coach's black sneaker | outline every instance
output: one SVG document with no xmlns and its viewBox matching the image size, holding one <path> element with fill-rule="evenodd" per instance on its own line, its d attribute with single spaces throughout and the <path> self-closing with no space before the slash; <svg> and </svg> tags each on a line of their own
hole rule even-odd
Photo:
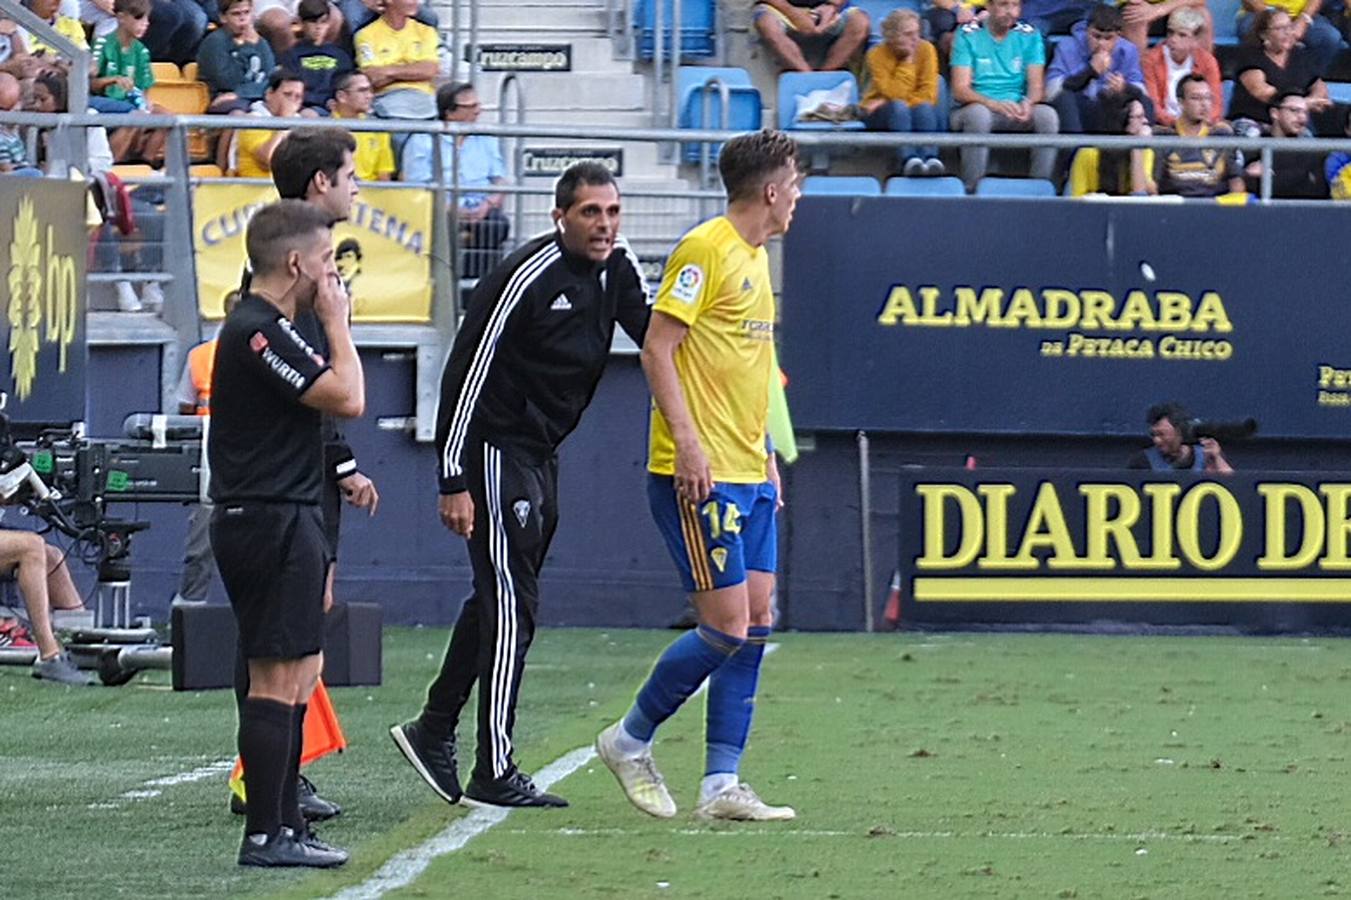
<svg viewBox="0 0 1351 900">
<path fill-rule="evenodd" d="M 298 779 L 297 794 L 301 812 L 306 822 L 327 820 L 340 815 L 342 811 L 340 806 L 319 796 L 312 782 L 302 774 Z M 247 803 L 232 791 L 229 806 L 231 813 L 242 816 L 247 814 Z"/>
<path fill-rule="evenodd" d="M 345 852 L 334 849 L 322 850 L 297 840 L 290 829 L 284 827 L 269 840 L 264 834 L 246 835 L 239 851 L 238 864 L 242 866 L 267 867 L 296 867 L 331 868 L 344 864 L 349 856 Z"/>
<path fill-rule="evenodd" d="M 426 783 L 443 799 L 452 804 L 459 803 L 463 794 L 458 776 L 455 739 L 453 735 L 441 740 L 427 733 L 416 720 L 390 727 L 391 737 L 404 756 Z"/>
<path fill-rule="evenodd" d="M 505 807 L 538 807 L 561 808 L 570 805 L 562 797 L 540 790 L 525 773 L 514 768 L 499 779 L 481 779 L 477 776 L 472 777 L 464 792 L 465 802 L 470 805 Z"/>
<path fill-rule="evenodd" d="M 328 820 L 341 814 L 342 810 L 340 806 L 318 795 L 314 785 L 305 775 L 298 775 L 297 796 L 302 815 L 307 822 L 315 822 Z"/>
</svg>

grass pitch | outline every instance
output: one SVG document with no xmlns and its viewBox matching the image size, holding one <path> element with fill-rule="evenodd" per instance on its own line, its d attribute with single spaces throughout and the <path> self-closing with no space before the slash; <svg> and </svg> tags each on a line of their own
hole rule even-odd
<svg viewBox="0 0 1351 900">
<path fill-rule="evenodd" d="M 768 801 L 795 805 L 800 818 L 787 824 L 700 824 L 690 817 L 701 768 L 702 701 L 696 700 L 661 730 L 656 754 L 683 812 L 673 821 L 652 820 L 628 806 L 608 772 L 594 759 L 554 787 L 574 804 L 562 811 L 518 811 L 431 864 L 411 884 L 390 896 L 494 898 L 1317 897 L 1351 891 L 1348 811 L 1351 645 L 1336 639 L 1147 638 L 1050 635 L 787 635 L 766 663 L 744 775 Z M 353 862 L 335 873 L 251 872 L 234 865 L 241 821 L 226 811 L 225 771 L 233 754 L 234 712 L 229 691 L 177 695 L 167 689 L 167 673 L 145 674 L 126 687 L 77 690 L 37 683 L 23 669 L 0 669 L 0 894 L 9 897 L 316 897 L 362 884 L 396 853 L 420 846 L 469 814 L 437 799 L 404 763 L 386 734 L 387 726 L 414 714 L 445 643 L 441 630 L 388 629 L 384 687 L 333 690 L 351 748 L 307 771 L 347 812 L 320 832 L 353 852 Z M 621 712 L 671 632 L 554 630 L 539 634 L 527 670 L 516 732 L 521 764 L 534 771 L 589 742 Z"/>
</svg>

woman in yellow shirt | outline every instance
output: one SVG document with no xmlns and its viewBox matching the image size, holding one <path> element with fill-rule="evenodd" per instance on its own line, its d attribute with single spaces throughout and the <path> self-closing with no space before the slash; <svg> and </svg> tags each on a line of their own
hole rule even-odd
<svg viewBox="0 0 1351 900">
<path fill-rule="evenodd" d="M 930 133 L 942 130 L 938 111 L 938 61 L 935 46 L 920 38 L 920 20 L 918 14 L 909 9 L 896 9 L 887 15 L 881 26 L 883 41 L 867 53 L 866 62 L 868 87 L 861 104 L 868 130 L 902 132 Z M 945 174 L 936 147 L 931 146 L 903 146 L 898 152 L 896 169 L 906 176 Z"/>
</svg>

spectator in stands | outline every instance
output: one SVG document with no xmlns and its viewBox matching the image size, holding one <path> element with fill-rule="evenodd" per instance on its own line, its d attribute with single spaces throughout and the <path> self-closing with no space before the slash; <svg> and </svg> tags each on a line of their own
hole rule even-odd
<svg viewBox="0 0 1351 900">
<path fill-rule="evenodd" d="M 325 115 L 334 96 L 334 85 L 337 79 L 354 70 L 353 60 L 346 52 L 329 38 L 331 15 L 328 0 L 301 0 L 298 9 L 301 37 L 289 50 L 279 56 L 279 63 L 282 68 L 299 73 L 305 82 L 305 106 L 321 111 Z"/>
<path fill-rule="evenodd" d="M 34 80 L 28 109 L 35 112 L 50 113 L 66 112 L 68 105 L 67 75 L 61 70 L 56 68 L 47 68 L 40 72 Z M 98 127 L 85 128 L 86 156 L 89 174 L 107 171 L 115 164 L 105 129 Z M 56 154 L 51 144 L 54 132 L 50 130 L 42 130 L 39 146 L 44 169 L 48 175 L 64 177 L 69 173 L 55 169 Z"/>
<path fill-rule="evenodd" d="M 251 0 L 223 0 L 222 25 L 203 40 L 198 51 L 198 78 L 210 87 L 212 101 L 208 113 L 225 113 L 246 110 L 264 95 L 270 74 L 275 67 L 275 60 L 271 47 L 258 34 L 253 25 Z"/>
<path fill-rule="evenodd" d="M 441 157 L 447 170 L 443 172 L 442 183 L 452 185 L 451 161 L 455 159 L 460 193 L 457 218 L 462 252 L 461 277 L 476 278 L 488 272 L 498 261 L 501 247 L 509 234 L 509 223 L 502 211 L 504 196 L 500 193 L 485 193 L 484 189 L 505 182 L 506 172 L 497 138 L 483 135 L 454 136 L 442 135 Z M 476 122 L 480 111 L 478 96 L 472 85 L 462 83 L 442 86 L 437 93 L 437 105 L 440 118 L 446 122 L 469 123 Z M 402 179 L 411 182 L 428 183 L 434 180 L 432 134 L 415 134 L 407 141 L 402 159 Z"/>
<path fill-rule="evenodd" d="M 155 82 L 149 52 L 139 38 L 147 30 L 150 11 L 150 0 L 115 0 L 117 27 L 113 34 L 97 39 L 93 50 L 94 70 L 89 89 L 109 103 L 121 105 L 120 109 L 103 105 L 102 112 L 122 112 L 141 111 L 167 115 L 168 110 L 151 104 L 145 94 Z M 132 128 L 119 128 L 113 133 L 111 143 L 115 158 L 120 161 L 138 159 L 156 165 L 163 163 L 166 135 L 163 130 Z"/>
<path fill-rule="evenodd" d="M 1140 196 L 1156 194 L 1158 190 L 1153 177 L 1155 152 L 1148 148 L 1132 148 L 1128 150 L 1106 150 L 1086 146 L 1076 152 L 1070 169 L 1068 194 L 1075 197 L 1090 194 L 1104 194 L 1112 196 Z M 1146 137 L 1152 134 L 1149 116 L 1140 92 L 1134 87 L 1108 95 L 1102 102 L 1101 121 L 1103 133 Z"/>
<path fill-rule="evenodd" d="M 271 174 L 271 156 L 286 135 L 286 131 L 253 128 L 240 131 L 235 138 L 235 168 L 239 177 L 269 178 Z M 290 118 L 301 115 L 304 102 L 304 84 L 299 74 L 278 68 L 270 75 L 263 101 L 250 110 L 250 116 Z"/>
<path fill-rule="evenodd" d="M 1150 36 L 1161 37 L 1166 33 L 1166 25 L 1172 14 L 1182 9 L 1193 9 L 1200 18 L 1201 23 L 1197 31 L 1197 43 L 1208 51 L 1212 48 L 1214 31 L 1211 14 L 1204 0 L 1122 0 L 1121 5 L 1123 16 L 1123 37 L 1132 43 L 1142 55 L 1148 50 Z"/>
<path fill-rule="evenodd" d="M 283 58 L 297 42 L 297 31 L 304 23 L 297 0 L 256 0 L 254 11 L 255 25 L 259 32 L 270 44 L 281 65 L 287 65 Z M 314 30 L 312 43 L 338 45 L 344 33 L 342 12 L 339 7 L 325 0 L 323 28 Z M 343 53 L 348 54 L 344 47 Z"/>
<path fill-rule="evenodd" d="M 397 170 L 390 134 L 386 132 L 354 131 L 352 135 L 357 146 L 353 157 L 358 181 L 389 181 Z M 360 72 L 349 72 L 338 77 L 335 82 L 334 99 L 331 104 L 332 116 L 337 119 L 363 119 L 367 117 L 372 106 L 373 92 L 368 76 Z"/>
<path fill-rule="evenodd" d="M 1153 107 L 1156 125 L 1172 127 L 1180 113 L 1178 86 L 1186 75 L 1200 74 L 1209 86 L 1212 99 L 1216 101 L 1223 96 L 1219 66 L 1213 54 L 1199 45 L 1198 36 L 1205 20 L 1193 7 L 1182 7 L 1169 15 L 1166 39 L 1145 54 L 1143 66 L 1146 85 Z M 1209 121 L 1213 123 L 1219 121 L 1221 111 L 1219 102 L 1213 102 Z"/>
<path fill-rule="evenodd" d="M 54 28 L 57 32 L 80 48 L 85 50 L 89 48 L 83 28 L 79 20 L 61 12 L 61 0 L 25 0 L 25 6 L 38 17 Z M 49 46 L 34 34 L 21 29 L 22 39 L 29 52 L 35 55 L 60 56 L 55 48 Z"/>
<path fill-rule="evenodd" d="M 26 174 L 41 173 L 31 167 L 25 142 L 17 127 L 8 125 L 0 125 L 0 174 L 22 173 Z M 22 99 L 22 88 L 17 78 L 6 72 L 0 72 L 0 112 L 8 112 L 18 110 Z"/>
<path fill-rule="evenodd" d="M 1155 180 L 1160 194 L 1197 198 L 1215 197 L 1225 193 L 1239 193 L 1245 191 L 1238 154 L 1234 151 L 1215 148 L 1202 149 L 1169 149 L 1158 153 L 1155 169 Z M 1217 104 L 1210 81 L 1201 74 L 1194 72 L 1184 76 L 1175 89 L 1178 113 L 1171 126 L 1158 126 L 1155 134 L 1187 137 L 1230 136 L 1234 132 L 1225 122 L 1214 122 L 1213 110 Z"/>
<path fill-rule="evenodd" d="M 933 0 L 924 13 L 924 20 L 928 27 L 928 33 L 942 59 L 945 70 L 950 56 L 956 29 L 972 21 L 978 16 L 983 16 L 986 0 Z"/>
<path fill-rule="evenodd" d="M 375 115 L 382 118 L 417 119 L 435 119 L 437 112 L 434 83 L 439 71 L 438 40 L 437 30 L 412 18 L 418 9 L 418 0 L 386 0 L 386 7 L 381 17 L 358 31 L 354 39 L 357 65 L 369 77 L 376 94 L 373 106 Z"/>
<path fill-rule="evenodd" d="M 920 38 L 921 24 L 919 15 L 911 9 L 897 9 L 888 14 L 881 24 L 883 42 L 867 52 L 866 63 L 868 88 L 860 104 L 869 130 L 926 133 L 939 132 L 938 101 L 938 61 L 936 47 Z M 895 171 L 910 176 L 943 174 L 944 169 L 935 146 L 905 146 L 898 151 Z"/>
<path fill-rule="evenodd" d="M 1320 151 L 1291 152 L 1278 152 L 1272 156 L 1271 197 L 1277 199 L 1326 199 L 1330 194 L 1324 173 L 1325 161 Z M 1310 138 L 1307 97 L 1297 92 L 1289 91 L 1277 95 L 1271 102 L 1269 135 L 1274 138 L 1297 140 Z M 1259 159 L 1251 163 L 1246 170 L 1249 191 L 1255 194 L 1259 193 L 1263 167 Z"/>
<path fill-rule="evenodd" d="M 1351 200 L 1351 153 L 1335 152 L 1329 155 L 1325 163 L 1325 177 L 1330 189 L 1331 199 L 1342 201 Z M 1346 136 L 1351 137 L 1351 108 L 1342 108 L 1343 131 Z"/>
<path fill-rule="evenodd" d="M 1246 136 L 1261 134 L 1262 126 L 1270 124 L 1269 105 L 1278 94 L 1293 90 L 1308 98 L 1308 110 L 1316 118 L 1332 109 L 1322 74 L 1312 53 L 1297 43 L 1289 15 L 1282 8 L 1266 8 L 1256 15 L 1248 37 L 1249 43 L 1240 51 L 1235 64 L 1236 79 L 1228 114 L 1236 133 Z"/>
<path fill-rule="evenodd" d="M 93 685 L 94 678 L 78 669 L 56 639 L 51 623 L 51 611 L 55 609 L 83 610 L 83 604 L 70 576 L 63 554 L 48 544 L 35 532 L 3 528 L 0 532 L 0 570 L 13 573 L 24 601 L 38 654 L 31 671 L 35 678 L 73 685 Z M 21 646 L 12 636 L 6 643 Z M 26 641 L 30 647 L 34 641 Z"/>
<path fill-rule="evenodd" d="M 1277 10 L 1285 12 L 1285 24 L 1289 24 L 1289 39 L 1292 44 L 1301 44 L 1308 51 L 1312 66 L 1320 77 L 1326 73 L 1340 49 L 1342 37 L 1336 26 L 1320 14 L 1324 0 L 1242 0 L 1242 10 L 1238 23 L 1239 36 L 1246 39 L 1256 30 L 1260 35 L 1262 14 Z M 1265 26 L 1269 31 L 1272 26 L 1269 20 Z"/>
<path fill-rule="evenodd" d="M 845 70 L 851 67 L 851 63 L 867 44 L 871 26 L 868 15 L 861 8 L 849 5 L 848 0 L 760 0 L 755 6 L 752 16 L 752 24 L 761 39 L 776 57 L 784 70 L 800 72 Z M 818 56 L 824 50 L 824 56 L 819 66 L 814 68 L 806 55 Z"/>
<path fill-rule="evenodd" d="M 153 0 L 149 28 L 142 39 L 155 61 L 169 61 L 181 66 L 193 61 L 211 22 L 219 22 L 223 19 L 217 0 Z M 108 0 L 81 0 L 81 3 L 106 3 Z"/>
<path fill-rule="evenodd" d="M 1019 21 L 1020 0 L 989 0 L 987 17 L 983 23 L 970 22 L 961 29 L 954 43 L 951 68 L 952 96 L 957 107 L 952 114 L 953 130 L 971 133 L 1030 131 L 1043 134 L 1057 134 L 1059 121 L 1054 109 L 1043 102 L 1045 50 L 1041 36 L 1031 26 Z M 962 147 L 961 154 L 962 179 L 971 190 L 984 174 L 988 163 L 988 147 Z M 1032 176 L 1050 179 L 1056 159 L 1055 149 L 1032 150 Z"/>
<path fill-rule="evenodd" d="M 384 12 L 385 0 L 336 0 L 346 22 L 348 36 L 346 47 L 352 46 L 351 36 L 364 27 L 377 19 Z M 424 0 L 414 16 L 416 20 L 434 29 L 439 26 L 439 17 L 431 5 L 430 0 Z"/>
<path fill-rule="evenodd" d="M 1145 83 L 1136 46 L 1121 39 L 1122 17 L 1119 8 L 1103 3 L 1094 8 L 1086 22 L 1075 25 L 1069 38 L 1058 43 L 1054 58 L 1047 73 L 1046 93 L 1058 115 L 1060 133 L 1096 132 L 1104 129 L 1101 121 L 1101 105 L 1110 102 L 1119 113 L 1121 97 L 1132 90 L 1142 98 L 1145 94 Z"/>
<path fill-rule="evenodd" d="M 1165 403 L 1149 408 L 1146 419 L 1152 444 L 1128 458 L 1127 468 L 1172 472 L 1178 471 L 1207 472 L 1214 474 L 1232 474 L 1234 470 L 1227 460 L 1218 442 L 1212 437 L 1203 437 L 1193 443 L 1187 440 L 1192 416 L 1178 403 Z"/>
</svg>

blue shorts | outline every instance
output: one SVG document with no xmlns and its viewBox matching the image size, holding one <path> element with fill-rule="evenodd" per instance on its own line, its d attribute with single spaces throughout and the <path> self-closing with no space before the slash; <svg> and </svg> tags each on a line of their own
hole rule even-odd
<svg viewBox="0 0 1351 900">
<path fill-rule="evenodd" d="M 737 585 L 746 581 L 746 571 L 775 572 L 777 567 L 776 490 L 772 483 L 744 484 L 715 483 L 709 497 L 697 505 L 678 496 L 671 476 L 649 474 L 648 489 L 650 508 L 687 592 L 700 592 Z"/>
</svg>

